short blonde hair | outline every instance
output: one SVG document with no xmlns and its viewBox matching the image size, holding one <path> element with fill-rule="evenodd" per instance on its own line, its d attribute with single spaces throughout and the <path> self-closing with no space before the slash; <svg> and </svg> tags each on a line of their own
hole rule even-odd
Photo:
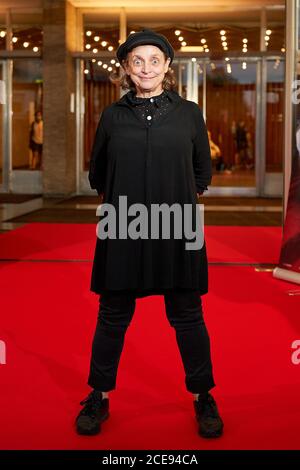
<svg viewBox="0 0 300 470">
<path fill-rule="evenodd" d="M 128 61 L 128 57 L 125 57 L 120 65 L 119 70 L 119 74 L 116 70 L 109 75 L 109 80 L 114 84 L 121 87 L 124 90 L 130 90 L 135 91 L 136 89 L 135 85 L 130 76 L 126 72 L 123 66 Z M 162 82 L 162 86 L 164 90 L 172 90 L 177 86 L 177 81 L 173 69 L 169 68 L 165 74 L 164 78 Z M 165 60 L 167 59 L 167 55 L 164 52 Z"/>
</svg>

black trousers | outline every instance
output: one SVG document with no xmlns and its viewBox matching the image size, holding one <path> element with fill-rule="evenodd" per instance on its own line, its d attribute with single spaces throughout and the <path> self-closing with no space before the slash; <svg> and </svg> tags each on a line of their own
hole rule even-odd
<svg viewBox="0 0 300 470">
<path fill-rule="evenodd" d="M 176 339 L 185 371 L 185 383 L 187 390 L 195 394 L 208 391 L 215 386 L 213 377 L 209 337 L 203 316 L 201 296 L 194 290 L 186 291 L 172 291 L 164 294 L 165 308 L 167 319 L 176 332 Z M 115 389 L 118 365 L 123 348 L 126 331 L 134 314 L 136 298 L 133 294 L 107 291 L 99 296 L 99 310 L 95 334 L 93 339 L 88 384 L 93 388 L 105 392 Z"/>
</svg>

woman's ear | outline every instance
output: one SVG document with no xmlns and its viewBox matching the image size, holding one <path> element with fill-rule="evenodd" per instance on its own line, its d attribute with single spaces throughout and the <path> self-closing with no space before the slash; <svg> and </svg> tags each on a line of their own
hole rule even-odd
<svg viewBox="0 0 300 470">
<path fill-rule="evenodd" d="M 170 66 L 171 59 L 168 57 L 166 61 L 166 72 L 167 72 Z"/>
</svg>

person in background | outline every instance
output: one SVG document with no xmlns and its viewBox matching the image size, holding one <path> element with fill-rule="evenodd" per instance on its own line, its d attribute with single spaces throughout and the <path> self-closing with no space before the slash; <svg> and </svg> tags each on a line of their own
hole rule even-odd
<svg viewBox="0 0 300 470">
<path fill-rule="evenodd" d="M 246 167 L 247 161 L 248 155 L 247 157 L 248 147 L 247 129 L 246 126 L 245 121 L 241 120 L 237 124 L 235 132 L 236 152 L 236 162 L 235 168 L 238 169 Z"/>
<path fill-rule="evenodd" d="M 213 142 L 211 136 L 211 132 L 208 130 L 207 132 L 209 141 L 211 157 L 217 171 L 219 171 L 222 158 L 221 155 L 221 151 L 218 145 Z"/>
<path fill-rule="evenodd" d="M 30 131 L 29 146 L 32 152 L 32 156 L 30 164 L 30 169 L 40 169 L 41 165 L 42 154 L 43 146 L 43 124 L 42 115 L 41 111 L 35 111 L 35 118 L 30 127 Z"/>
</svg>

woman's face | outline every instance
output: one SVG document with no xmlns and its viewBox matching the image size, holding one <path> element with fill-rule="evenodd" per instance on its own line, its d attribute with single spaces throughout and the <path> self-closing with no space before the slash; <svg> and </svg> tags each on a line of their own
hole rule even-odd
<svg viewBox="0 0 300 470">
<path fill-rule="evenodd" d="M 136 47 L 129 52 L 127 57 L 128 61 L 124 65 L 125 71 L 131 78 L 137 88 L 142 90 L 149 91 L 159 88 L 169 67 L 170 59 L 165 60 L 165 56 L 161 49 L 153 45 L 142 45 Z"/>
</svg>

